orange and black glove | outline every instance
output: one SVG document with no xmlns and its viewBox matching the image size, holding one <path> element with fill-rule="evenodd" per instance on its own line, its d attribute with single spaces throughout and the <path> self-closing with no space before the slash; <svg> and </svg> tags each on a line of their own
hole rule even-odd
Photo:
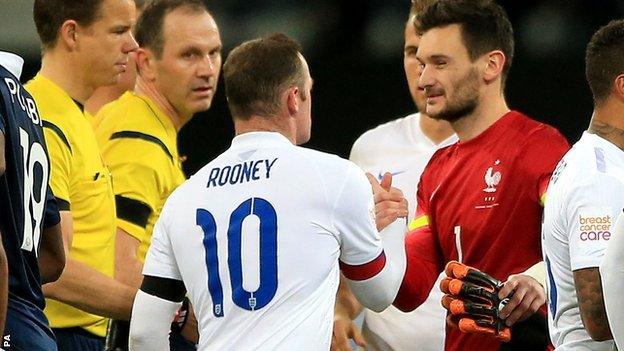
<svg viewBox="0 0 624 351">
<path fill-rule="evenodd" d="M 445 272 L 447 276 L 441 281 L 440 288 L 445 294 L 442 299 L 442 305 L 448 310 L 447 323 L 466 333 L 472 333 L 488 335 L 494 337 L 500 341 L 507 342 L 511 340 L 511 331 L 500 317 L 499 312 L 508 303 L 508 298 L 500 299 L 497 294 L 502 287 L 503 283 L 477 269 L 467 266 L 456 261 L 451 261 L 446 265 Z"/>
</svg>

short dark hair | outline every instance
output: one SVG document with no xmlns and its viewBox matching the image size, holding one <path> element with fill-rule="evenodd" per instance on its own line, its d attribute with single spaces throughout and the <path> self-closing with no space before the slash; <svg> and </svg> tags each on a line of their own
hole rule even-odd
<svg viewBox="0 0 624 351">
<path fill-rule="evenodd" d="M 192 12 L 205 12 L 210 13 L 208 8 L 205 2 L 201 0 L 151 0 L 145 7 L 137 22 L 135 32 L 135 38 L 140 47 L 149 49 L 153 51 L 156 57 L 160 58 L 163 50 L 164 44 L 163 28 L 166 15 L 179 8 L 187 8 Z"/>
<path fill-rule="evenodd" d="M 593 95 L 594 103 L 597 104 L 603 101 L 610 95 L 615 78 L 619 75 L 624 74 L 624 20 L 614 20 L 599 29 L 592 37 L 587 47 L 586 54 L 586 77 Z"/>
<path fill-rule="evenodd" d="M 437 0 L 413 0 L 411 1 L 409 17 L 411 18 L 417 15 L 425 10 L 425 8 L 429 6 Z"/>
<path fill-rule="evenodd" d="M 466 47 L 471 60 L 475 60 L 488 52 L 495 50 L 501 50 L 506 58 L 501 76 L 504 83 L 512 63 L 514 54 L 514 38 L 512 26 L 505 11 L 501 6 L 490 0 L 439 0 L 428 6 L 417 17 L 418 29 L 423 33 L 431 29 L 456 24 L 461 26 L 462 41 Z"/>
<path fill-rule="evenodd" d="M 103 0 L 34 0 L 33 15 L 37 31 L 44 48 L 51 48 L 56 44 L 59 30 L 64 22 L 68 20 L 74 20 L 81 25 L 88 26 L 97 20 L 100 14 L 100 10 Z"/>
<path fill-rule="evenodd" d="M 294 85 L 302 89 L 302 99 L 306 99 L 303 90 L 305 75 L 303 63 L 300 57 L 302 51 L 300 45 L 290 38 L 283 34 L 273 34 L 262 38 L 245 42 L 231 51 L 223 66 L 224 80 L 228 104 L 233 117 L 247 120 L 254 114 L 262 116 L 270 116 L 278 112 L 280 105 L 280 94 L 287 88 Z"/>
</svg>

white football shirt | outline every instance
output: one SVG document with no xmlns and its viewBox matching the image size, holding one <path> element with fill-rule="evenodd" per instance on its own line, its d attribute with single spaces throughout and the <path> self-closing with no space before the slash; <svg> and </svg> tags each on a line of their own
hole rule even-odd
<svg viewBox="0 0 624 351">
<path fill-rule="evenodd" d="M 167 201 L 156 225 L 144 268 L 144 275 L 183 280 L 196 313 L 200 332 L 199 350 L 328 350 L 331 342 L 335 297 L 339 281 L 339 261 L 349 265 L 364 279 L 368 269 L 383 256 L 381 240 L 375 226 L 372 189 L 362 171 L 352 163 L 335 156 L 296 146 L 279 133 L 253 132 L 235 137 L 230 148 L 204 167 L 175 191 Z"/>
<path fill-rule="evenodd" d="M 420 125 L 420 114 L 416 113 L 381 125 L 364 133 L 357 139 L 352 148 L 350 158 L 365 171 L 371 173 L 380 179 L 386 171 L 393 174 L 393 186 L 401 190 L 408 201 L 409 213 L 408 224 L 413 219 L 416 209 L 416 190 L 421 174 L 434 152 L 439 148 L 453 144 L 458 138 L 454 135 L 436 146 L 422 131 Z M 424 351 L 439 351 L 444 349 L 445 325 L 446 310 L 441 306 L 442 292 L 438 289 L 439 281 L 434 286 L 427 300 L 413 312 L 405 313 L 392 306 L 381 313 L 366 310 L 363 331 L 367 340 L 367 350 L 382 351 L 390 350 L 403 351 L 418 349 Z"/>
<path fill-rule="evenodd" d="M 585 132 L 581 138 L 561 160 L 552 176 L 547 192 L 542 231 L 542 246 L 548 273 L 547 290 L 549 313 L 549 327 L 551 339 L 557 350 L 611 350 L 613 341 L 597 342 L 592 340 L 582 323 L 573 277 L 573 271 L 588 268 L 598 268 L 603 258 L 605 250 L 611 238 L 616 220 L 624 205 L 624 152 L 608 141 L 596 135 Z"/>
</svg>

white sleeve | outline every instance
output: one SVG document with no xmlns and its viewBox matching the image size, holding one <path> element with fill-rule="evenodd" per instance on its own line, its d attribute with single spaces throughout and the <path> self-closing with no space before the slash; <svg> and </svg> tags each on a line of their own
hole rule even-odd
<svg viewBox="0 0 624 351">
<path fill-rule="evenodd" d="M 170 347 L 169 342 L 169 333 L 172 320 L 173 321 L 175 314 L 182 304 L 166 300 L 146 293 L 138 289 L 133 305 L 132 316 L 130 323 L 129 342 L 129 351 L 168 351 Z"/>
<path fill-rule="evenodd" d="M 182 280 L 174 254 L 170 238 L 169 229 L 167 225 L 167 217 L 170 212 L 165 205 L 154 227 L 150 246 L 145 261 L 143 272 L 144 275 L 181 280 Z"/>
<path fill-rule="evenodd" d="M 371 186 L 361 170 L 353 164 L 347 175 L 342 190 L 338 192 L 338 198 L 334 209 L 334 224 L 341 238 L 341 253 L 340 258 L 342 271 L 356 297 L 364 306 L 375 311 L 382 311 L 392 303 L 400 286 L 405 268 L 405 252 L 404 248 L 405 220 L 398 220 L 383 231 L 385 237 L 383 242 L 376 228 L 374 203 Z"/>
<path fill-rule="evenodd" d="M 371 261 L 379 256 L 383 249 L 380 236 L 376 228 L 374 203 L 372 190 L 371 186 L 363 172 L 352 163 L 346 173 L 344 182 L 338 191 L 336 200 L 333 209 L 333 223 L 341 241 L 341 248 L 340 261 L 350 265 L 360 265 Z"/>
<path fill-rule="evenodd" d="M 613 177 L 602 174 L 594 175 L 589 179 L 573 189 L 573 193 L 567 208 L 567 233 L 569 241 L 569 250 L 571 267 L 573 271 L 586 268 L 599 267 L 604 255 L 605 250 L 611 238 L 614 223 L 624 203 L 624 193 L 622 184 Z"/>
<path fill-rule="evenodd" d="M 601 280 L 606 311 L 611 331 L 617 346 L 619 350 L 624 350 L 624 310 L 622 306 L 624 299 L 624 261 L 624 214 L 620 213 L 614 231 L 600 268 Z"/>
</svg>

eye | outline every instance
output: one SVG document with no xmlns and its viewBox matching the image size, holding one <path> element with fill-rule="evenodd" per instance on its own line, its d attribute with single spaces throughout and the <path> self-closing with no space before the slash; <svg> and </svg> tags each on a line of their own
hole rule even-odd
<svg viewBox="0 0 624 351">
<path fill-rule="evenodd" d="M 189 59 L 192 59 L 196 57 L 197 56 L 196 52 L 192 51 L 187 51 L 182 54 L 182 57 Z"/>
<path fill-rule="evenodd" d="M 416 56 L 417 52 L 417 48 L 411 47 L 407 47 L 409 48 L 405 48 L 404 55 L 407 57 L 412 57 Z"/>
<path fill-rule="evenodd" d="M 444 68 L 446 66 L 447 62 L 442 60 L 438 60 L 440 61 L 436 61 L 435 64 L 436 68 Z"/>
</svg>

